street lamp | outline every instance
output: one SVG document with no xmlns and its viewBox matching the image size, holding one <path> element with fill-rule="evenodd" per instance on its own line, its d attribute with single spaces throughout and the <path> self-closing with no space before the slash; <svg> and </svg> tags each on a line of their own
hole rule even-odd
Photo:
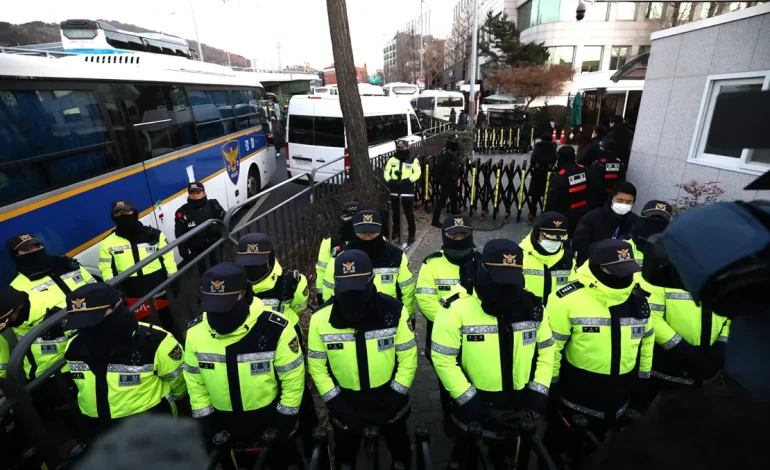
<svg viewBox="0 0 770 470">
<path fill-rule="evenodd" d="M 476 79 L 477 53 L 478 27 L 478 0 L 473 0 L 473 23 L 471 53 L 471 66 L 469 94 L 469 106 L 471 127 L 473 129 L 475 113 L 475 83 Z M 473 156 L 473 149 L 471 146 L 471 156 Z"/>
<path fill-rule="evenodd" d="M 191 13 L 192 19 L 195 35 L 196 41 L 198 45 L 199 59 L 202 63 L 204 60 L 201 42 L 199 38 L 197 23 L 195 17 L 193 5 L 192 0 L 189 0 L 190 11 Z"/>
</svg>

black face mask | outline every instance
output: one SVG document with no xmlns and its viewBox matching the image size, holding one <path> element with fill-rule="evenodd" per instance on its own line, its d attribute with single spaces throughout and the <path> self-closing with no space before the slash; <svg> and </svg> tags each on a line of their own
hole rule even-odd
<svg viewBox="0 0 770 470">
<path fill-rule="evenodd" d="M 266 265 L 256 266 L 246 266 L 244 267 L 246 271 L 249 282 L 253 284 L 256 284 L 264 280 L 273 270 L 273 264 L 270 260 Z"/>
<path fill-rule="evenodd" d="M 13 300 L 17 305 L 20 305 L 16 317 L 9 319 L 4 328 L 6 329 L 0 330 L 0 333 L 8 328 L 14 328 L 20 326 L 29 319 L 30 308 L 31 306 L 27 292 L 21 292 L 17 291 L 18 293 Z"/>
<path fill-rule="evenodd" d="M 210 326 L 220 335 L 228 334 L 234 331 L 244 324 L 249 314 L 250 306 L 253 299 L 253 294 L 251 290 L 247 289 L 243 298 L 237 301 L 234 307 L 228 312 L 211 312 L 207 314 L 207 319 Z"/>
<path fill-rule="evenodd" d="M 111 216 L 116 225 L 116 229 L 115 231 L 118 236 L 131 240 L 136 239 L 141 231 L 142 226 L 138 220 L 138 212 L 133 212 L 130 214 L 115 216 Z"/>
<path fill-rule="evenodd" d="M 341 223 L 340 228 L 340 233 L 342 240 L 346 242 L 350 242 L 355 236 L 353 228 L 353 224 L 352 219 L 345 221 L 344 219 Z"/>
<path fill-rule="evenodd" d="M 633 283 L 634 277 L 630 276 L 622 278 L 604 272 L 600 266 L 589 265 L 590 270 L 601 284 L 614 289 L 621 289 L 629 287 Z"/>
<path fill-rule="evenodd" d="M 443 243 L 442 248 L 447 259 L 454 264 L 460 264 L 473 254 L 475 246 L 471 235 L 461 240 L 454 240 L 450 238 L 444 233 L 442 233 L 442 241 Z"/>
<path fill-rule="evenodd" d="M 205 197 L 198 199 L 192 199 L 188 197 L 188 204 L 193 208 L 199 209 L 200 208 L 204 207 L 208 201 L 207 197 L 203 196 Z"/>
<path fill-rule="evenodd" d="M 410 153 L 409 149 L 397 149 L 396 152 L 396 158 L 403 162 L 408 160 Z"/>
<path fill-rule="evenodd" d="M 122 302 L 115 310 L 108 315 L 98 324 L 92 327 L 81 329 L 79 333 L 87 343 L 92 355 L 96 357 L 102 356 L 116 345 L 124 344 L 131 339 L 138 326 L 138 322 L 135 316 Z"/>
<path fill-rule="evenodd" d="M 374 315 L 376 294 L 377 292 L 373 280 L 370 280 L 365 290 L 361 291 L 351 291 L 335 293 L 333 310 L 330 319 L 331 325 L 336 328 L 351 328 L 358 329 L 365 324 L 367 318 Z"/>
<path fill-rule="evenodd" d="M 17 254 L 14 258 L 16 262 L 19 272 L 25 276 L 29 277 L 46 273 L 53 269 L 53 258 L 48 255 L 44 248 L 33 252 L 22 254 Z"/>
<path fill-rule="evenodd" d="M 666 221 L 641 217 L 635 221 L 629 233 L 639 249 L 643 250 L 647 243 L 647 239 L 654 234 L 663 232 L 668 224 Z"/>
<path fill-rule="evenodd" d="M 523 304 L 526 300 L 523 294 L 523 286 L 507 285 L 501 285 L 493 282 L 486 268 L 479 264 L 476 276 L 476 282 L 475 287 L 477 294 L 481 301 L 483 310 L 488 314 L 504 318 L 509 321 L 516 312 L 528 306 Z"/>
<path fill-rule="evenodd" d="M 349 244 L 350 249 L 357 249 L 366 253 L 371 259 L 375 259 L 384 249 L 385 245 L 385 241 L 383 237 L 379 235 L 372 240 L 364 240 L 354 235 Z"/>
</svg>

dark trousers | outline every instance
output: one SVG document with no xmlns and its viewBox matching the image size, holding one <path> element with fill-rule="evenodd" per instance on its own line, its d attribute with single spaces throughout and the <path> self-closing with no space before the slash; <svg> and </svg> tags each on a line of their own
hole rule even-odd
<svg viewBox="0 0 770 470">
<path fill-rule="evenodd" d="M 318 424 L 318 419 L 316 413 L 311 391 L 306 387 L 303 393 L 302 399 L 298 416 L 299 426 L 299 434 L 302 440 L 303 448 L 306 458 L 310 458 L 313 446 L 313 430 Z"/>
<path fill-rule="evenodd" d="M 401 202 L 403 206 L 404 215 L 406 216 L 408 228 L 408 240 L 410 241 L 414 239 L 416 232 L 416 228 L 413 209 L 414 197 L 401 197 Z M 393 237 L 400 237 L 401 219 L 399 201 L 399 197 L 391 197 L 391 201 L 393 209 Z"/>
<path fill-rule="evenodd" d="M 581 430 L 567 428 L 561 418 L 554 412 L 549 414 L 547 428 L 542 440 L 543 444 L 555 461 L 557 468 L 563 468 L 566 461 L 571 461 L 571 468 L 582 468 L 588 457 L 597 450 L 588 442 Z M 613 427 L 613 423 L 586 416 L 588 422 L 586 429 L 595 435 L 601 442 L 609 430 Z M 573 410 L 559 405 L 562 413 L 568 418 L 577 413 Z"/>
<path fill-rule="evenodd" d="M 393 463 L 398 462 L 402 463 L 407 470 L 411 468 L 411 444 L 406 425 L 409 412 L 401 418 L 394 422 L 381 427 L 380 434 L 385 441 Z M 335 448 L 334 452 L 335 468 L 339 470 L 346 464 L 351 470 L 355 470 L 358 451 L 361 446 L 362 438 L 361 432 L 341 429 L 333 420 Z"/>
<path fill-rule="evenodd" d="M 495 470 L 513 469 L 516 457 L 517 447 L 517 436 L 513 434 L 504 439 L 500 439 L 482 438 L 488 450 L 490 459 Z M 464 468 L 472 469 L 479 468 L 479 464 L 481 463 L 478 446 L 475 441 L 476 438 L 471 436 L 467 432 L 457 428 L 457 438 L 451 454 L 451 462 L 459 464 L 459 468 L 466 469 Z"/>
<path fill-rule="evenodd" d="M 442 183 L 441 186 L 439 195 L 434 202 L 435 206 L 434 209 L 432 222 L 435 224 L 440 224 L 442 212 L 446 204 L 447 199 L 449 199 L 449 203 L 450 215 L 458 214 L 459 198 L 459 192 L 457 187 L 452 181 L 447 183 Z"/>
</svg>

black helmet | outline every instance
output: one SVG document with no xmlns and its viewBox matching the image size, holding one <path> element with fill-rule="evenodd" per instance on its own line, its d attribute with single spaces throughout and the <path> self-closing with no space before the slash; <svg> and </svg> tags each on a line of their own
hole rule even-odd
<svg viewBox="0 0 770 470">
<path fill-rule="evenodd" d="M 459 149 L 459 144 L 460 140 L 458 135 L 456 134 L 451 134 L 451 135 L 447 137 L 446 144 L 446 149 L 449 150 L 454 151 Z"/>
</svg>

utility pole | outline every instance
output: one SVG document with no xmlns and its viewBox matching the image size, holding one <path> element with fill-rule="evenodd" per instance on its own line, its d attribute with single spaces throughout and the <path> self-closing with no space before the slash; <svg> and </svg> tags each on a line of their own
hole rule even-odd
<svg viewBox="0 0 770 470">
<path fill-rule="evenodd" d="M 473 21 L 472 40 L 471 51 L 470 78 L 469 101 L 470 120 L 472 129 L 474 128 L 475 106 L 475 84 L 476 78 L 477 56 L 478 24 L 478 0 L 473 0 Z M 473 156 L 473 148 L 471 148 L 471 156 Z"/>
<path fill-rule="evenodd" d="M 281 44 L 279 43 L 277 43 L 276 47 L 278 55 L 279 71 L 283 70 L 282 69 L 281 58 Z"/>
<path fill-rule="evenodd" d="M 420 0 L 420 34 L 419 38 L 420 70 L 420 76 L 423 76 L 423 7 L 423 0 Z"/>
<path fill-rule="evenodd" d="M 189 0 L 190 9 L 193 23 L 196 41 L 198 45 L 199 60 L 203 63 L 204 59 L 202 49 L 202 45 L 199 37 L 196 19 L 195 18 L 194 10 L 192 0 Z"/>
</svg>

